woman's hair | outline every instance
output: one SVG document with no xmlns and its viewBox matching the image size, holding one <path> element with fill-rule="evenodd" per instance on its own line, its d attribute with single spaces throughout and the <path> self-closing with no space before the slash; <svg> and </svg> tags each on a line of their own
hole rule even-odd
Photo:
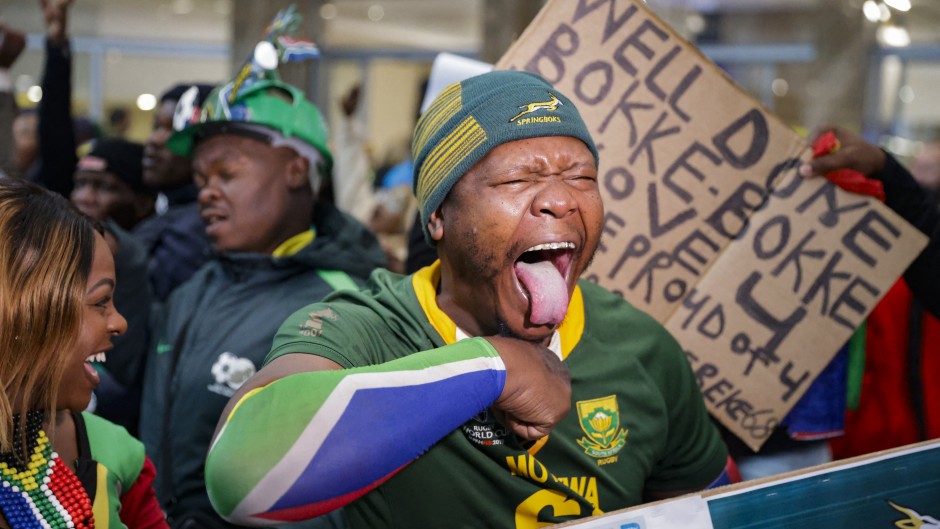
<svg viewBox="0 0 940 529">
<path fill-rule="evenodd" d="M 0 397 L 0 452 L 11 452 L 14 446 L 13 431 L 13 414 L 20 414 L 20 431 L 25 433 L 26 411 L 42 410 L 54 418 L 58 390 L 68 357 L 80 332 L 84 294 L 92 263 L 95 244 L 95 225 L 63 197 L 24 181 L 3 178 L 0 182 L 0 311 L 0 383 L 4 387 Z"/>
</svg>

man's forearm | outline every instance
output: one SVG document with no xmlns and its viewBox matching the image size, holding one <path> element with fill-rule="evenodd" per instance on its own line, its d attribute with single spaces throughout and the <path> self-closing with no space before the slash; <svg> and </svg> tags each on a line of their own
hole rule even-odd
<svg viewBox="0 0 940 529">
<path fill-rule="evenodd" d="M 437 349 L 421 352 L 377 366 L 344 370 L 307 372 L 288 376 L 246 394 L 230 414 L 208 456 L 206 467 L 207 490 L 215 508 L 229 521 L 249 525 L 267 525 L 313 518 L 347 504 L 376 487 L 471 417 L 498 399 L 505 384 L 505 366 L 494 348 L 483 339 L 471 339 Z"/>
</svg>

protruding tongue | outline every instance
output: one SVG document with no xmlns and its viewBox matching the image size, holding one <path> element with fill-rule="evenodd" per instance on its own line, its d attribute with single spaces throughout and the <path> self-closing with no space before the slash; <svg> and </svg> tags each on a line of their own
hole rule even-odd
<svg viewBox="0 0 940 529">
<path fill-rule="evenodd" d="M 535 325 L 550 324 L 557 325 L 563 320 L 567 311 L 569 300 L 567 285 L 561 274 L 549 260 L 532 263 L 517 261 L 514 268 L 520 281 L 529 292 L 530 302 L 530 319 Z"/>
</svg>

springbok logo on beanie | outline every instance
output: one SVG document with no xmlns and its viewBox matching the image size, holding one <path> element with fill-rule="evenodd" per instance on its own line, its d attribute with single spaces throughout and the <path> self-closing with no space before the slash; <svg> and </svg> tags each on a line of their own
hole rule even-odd
<svg viewBox="0 0 940 529">
<path fill-rule="evenodd" d="M 550 92 L 547 92 L 551 100 L 544 102 L 535 102 L 518 106 L 523 110 L 508 120 L 512 122 L 527 114 L 542 110 L 555 111 L 559 105 L 564 105 L 555 95 Z M 561 119 L 556 117 L 559 121 Z"/>
</svg>

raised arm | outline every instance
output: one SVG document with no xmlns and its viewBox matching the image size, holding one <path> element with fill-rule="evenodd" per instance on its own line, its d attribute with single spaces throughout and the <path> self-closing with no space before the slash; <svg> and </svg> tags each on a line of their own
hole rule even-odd
<svg viewBox="0 0 940 529">
<path fill-rule="evenodd" d="M 39 105 L 38 116 L 39 167 L 37 174 L 31 176 L 44 186 L 68 198 L 73 187 L 72 179 L 77 163 L 76 145 L 71 112 L 72 80 L 72 60 L 67 31 L 67 15 L 72 0 L 40 0 L 39 5 L 43 11 L 46 28 L 46 59 L 42 82 L 43 98 Z"/>
<path fill-rule="evenodd" d="M 245 525 L 264 525 L 309 519 L 343 506 L 383 483 L 472 416 L 491 406 L 517 434 L 526 438 L 544 437 L 567 412 L 570 404 L 570 384 L 564 366 L 549 350 L 527 342 L 504 338 L 477 338 L 411 355 L 379 365 L 342 370 L 335 362 L 314 355 L 290 354 L 278 358 L 265 367 L 232 398 L 209 453 L 206 466 L 207 490 L 215 508 L 226 520 Z"/>
</svg>

